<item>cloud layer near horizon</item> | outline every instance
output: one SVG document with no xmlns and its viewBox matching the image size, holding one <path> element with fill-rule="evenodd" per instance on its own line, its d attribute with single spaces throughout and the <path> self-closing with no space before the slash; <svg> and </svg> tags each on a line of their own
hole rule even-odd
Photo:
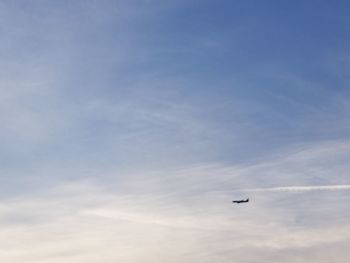
<svg viewBox="0 0 350 263">
<path fill-rule="evenodd" d="M 243 206 L 232 205 L 231 199 L 240 197 L 233 191 L 218 191 L 223 184 L 232 189 L 248 181 L 253 186 L 256 182 L 256 168 L 262 173 L 281 173 L 292 163 L 306 171 L 319 168 L 318 164 L 329 158 L 329 151 L 342 156 L 350 154 L 342 149 L 336 149 L 336 144 L 329 144 L 306 149 L 294 153 L 284 153 L 272 163 L 267 162 L 241 166 L 232 166 L 206 165 L 177 170 L 166 170 L 150 173 L 128 174 L 128 181 L 123 182 L 111 180 L 108 185 L 92 177 L 88 179 L 71 181 L 29 194 L 2 200 L 0 207 L 0 229 L 3 234 L 0 239 L 2 245 L 1 258 L 9 262 L 57 262 L 68 261 L 93 263 L 102 260 L 106 262 L 122 261 L 127 263 L 164 261 L 171 262 L 227 262 L 233 257 L 239 262 L 265 262 L 276 259 L 294 263 L 296 255 L 304 261 L 319 262 L 328 262 L 340 257 L 345 260 L 350 257 L 345 248 L 350 240 L 349 212 L 347 209 L 350 196 L 347 187 L 337 187 L 339 192 L 318 191 L 317 193 L 303 190 L 316 187 L 301 187 L 302 191 L 289 193 L 284 190 L 261 192 L 245 192 L 251 194 L 251 202 Z M 341 172 L 334 167 L 322 171 L 327 174 L 333 171 Z M 308 181 L 307 176 L 300 176 L 299 183 Z M 293 187 L 269 188 L 272 189 L 295 189 Z"/>
</svg>

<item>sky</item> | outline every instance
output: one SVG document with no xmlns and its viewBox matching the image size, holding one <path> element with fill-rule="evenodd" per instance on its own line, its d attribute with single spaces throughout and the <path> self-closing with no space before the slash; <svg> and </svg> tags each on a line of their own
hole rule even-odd
<svg viewBox="0 0 350 263">
<path fill-rule="evenodd" d="M 56 1 L 40 0 L 18 1 L 0 0 L 0 244 L 0 261 L 14 263 L 24 262 L 127 263 L 145 262 L 194 263 L 219 262 L 258 263 L 277 262 L 348 262 L 350 258 L 350 209 L 350 163 L 350 88 L 350 5 L 349 1 L 223 0 L 96 0 Z M 230 201 L 248 197 L 250 203 L 237 205 Z"/>
</svg>

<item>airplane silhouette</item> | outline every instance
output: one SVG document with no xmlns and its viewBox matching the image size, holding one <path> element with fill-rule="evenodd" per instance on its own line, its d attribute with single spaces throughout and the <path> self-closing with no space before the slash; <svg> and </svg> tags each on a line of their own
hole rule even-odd
<svg viewBox="0 0 350 263">
<path fill-rule="evenodd" d="M 249 202 L 249 198 L 245 199 L 247 200 L 235 200 L 231 202 L 236 203 L 238 204 L 241 203 L 245 203 Z"/>
</svg>

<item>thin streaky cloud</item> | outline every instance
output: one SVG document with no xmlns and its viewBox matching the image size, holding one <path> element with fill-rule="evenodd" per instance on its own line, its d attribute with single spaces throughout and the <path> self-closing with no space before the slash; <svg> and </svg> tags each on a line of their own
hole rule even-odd
<svg viewBox="0 0 350 263">
<path fill-rule="evenodd" d="M 281 187 L 261 188 L 241 189 L 235 191 L 246 192 L 296 192 L 317 191 L 327 191 L 346 190 L 350 190 L 350 185 L 346 184 L 348 185 L 324 185 L 304 186 L 285 186 Z"/>
</svg>

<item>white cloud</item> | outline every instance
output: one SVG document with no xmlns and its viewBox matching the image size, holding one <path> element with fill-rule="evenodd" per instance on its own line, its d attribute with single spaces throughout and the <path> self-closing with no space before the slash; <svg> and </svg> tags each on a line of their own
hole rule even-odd
<svg viewBox="0 0 350 263">
<path fill-rule="evenodd" d="M 242 189 L 238 191 L 251 192 L 278 192 L 280 191 L 295 192 L 313 191 L 322 190 L 334 191 L 337 190 L 350 190 L 350 185 L 316 185 L 312 186 L 286 186 L 280 187 L 264 188 Z"/>
<path fill-rule="evenodd" d="M 251 206 L 232 207 L 229 201 L 224 206 L 221 197 L 212 195 L 209 202 L 204 193 L 194 197 L 174 200 L 164 195 L 126 195 L 108 192 L 85 183 L 74 183 L 52 189 L 47 189 L 47 193 L 40 193 L 35 196 L 3 202 L 0 211 L 1 246 L 0 259 L 7 262 L 59 262 L 66 261 L 99 263 L 102 259 L 106 262 L 120 261 L 127 262 L 161 262 L 166 259 L 170 262 L 211 262 L 215 261 L 224 262 L 233 255 L 237 261 L 244 262 L 246 255 L 242 255 L 239 251 L 246 251 L 253 262 L 257 260 L 263 260 L 264 254 L 261 250 L 269 251 L 270 255 L 277 254 L 285 250 L 302 249 L 309 253 L 324 245 L 331 248 L 350 242 L 350 226 L 331 226 L 320 228 L 305 228 L 293 227 L 279 223 L 268 214 L 273 212 L 266 207 Z M 286 262 L 294 262 L 292 257 L 286 258 Z M 345 258 L 350 256 L 345 253 Z"/>
<path fill-rule="evenodd" d="M 327 143 L 284 156 L 269 162 L 240 167 L 213 165 L 199 165 L 195 167 L 170 171 L 144 172 L 122 176 L 123 180 L 112 179 L 108 182 L 91 178 L 87 181 L 76 180 L 19 197 L 3 199 L 0 208 L 1 251 L 0 260 L 8 262 L 47 262 L 51 263 L 67 261 L 96 263 L 102 259 L 106 262 L 122 261 L 128 263 L 145 262 L 227 262 L 233 258 L 239 262 L 270 262 L 272 258 L 278 258 L 290 263 L 295 262 L 295 254 L 309 262 L 327 262 L 333 253 L 341 253 L 342 259 L 347 260 L 350 256 L 347 250 L 339 250 L 350 244 L 350 226 L 347 219 L 349 215 L 346 209 L 349 200 L 346 193 L 340 190 L 347 190 L 349 186 L 297 187 L 273 187 L 267 192 L 252 192 L 252 201 L 245 205 L 234 206 L 231 201 L 236 193 L 226 188 L 252 183 L 258 184 L 254 175 L 257 170 L 264 174 L 272 172 L 276 174 L 289 168 L 291 163 L 310 172 L 324 162 L 331 156 L 342 156 L 349 152 L 344 147 L 337 147 L 337 143 Z M 289 194 L 290 190 L 301 190 L 300 198 Z M 316 197 L 312 194 L 316 189 L 325 190 L 335 189 L 340 191 L 321 191 Z M 329 199 L 337 193 L 336 203 Z M 297 178 L 300 183 L 306 180 L 302 176 Z"/>
</svg>

